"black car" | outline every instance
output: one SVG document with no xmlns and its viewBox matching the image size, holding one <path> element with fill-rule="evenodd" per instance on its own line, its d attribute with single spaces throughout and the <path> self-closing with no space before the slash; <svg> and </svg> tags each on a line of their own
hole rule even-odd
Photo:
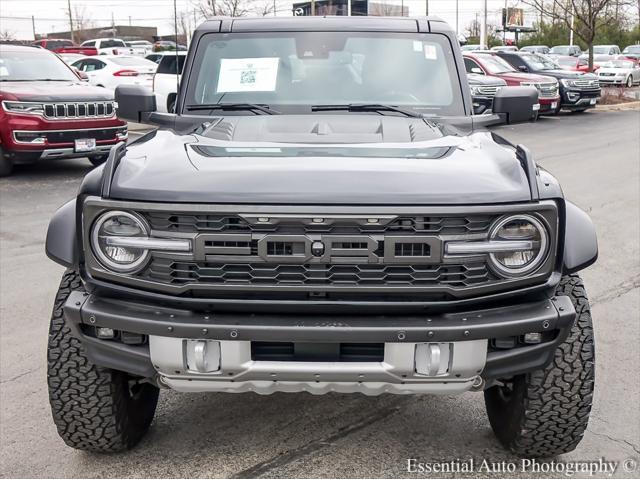
<svg viewBox="0 0 640 479">
<path fill-rule="evenodd" d="M 563 70 L 550 58 L 536 53 L 512 52 L 498 52 L 499 56 L 520 71 L 541 74 L 558 79 L 560 90 L 561 99 L 557 112 L 564 108 L 578 113 L 595 107 L 600 96 L 600 86 L 597 76 L 593 74 Z"/>
<path fill-rule="evenodd" d="M 587 214 L 565 198 L 557 180 L 534 162 L 531 152 L 482 127 L 493 115 L 474 116 L 465 69 L 455 32 L 438 18 L 342 17 L 214 18 L 196 28 L 182 74 L 175 113 L 157 113 L 154 94 L 144 87 L 123 84 L 116 91 L 119 117 L 160 126 L 132 143 L 114 147 L 106 164 L 86 175 L 75 198 L 57 211 L 49 226 L 45 248 L 49 257 L 67 268 L 56 296 L 48 344 L 48 377 L 50 404 L 59 434 L 73 448 L 95 451 L 117 451 L 133 447 L 151 426 L 161 388 L 185 392 L 272 392 L 438 394 L 483 392 L 491 426 L 504 446 L 522 456 L 553 456 L 575 449 L 586 429 L 594 390 L 594 340 L 588 301 L 578 272 L 597 260 L 595 229 Z M 503 87 L 495 94 L 493 112 L 527 120 L 539 93 L 532 87 Z"/>
<path fill-rule="evenodd" d="M 493 100 L 496 93 L 503 87 L 507 85 L 505 81 L 499 78 L 495 77 L 471 73 L 467 73 L 467 77 L 472 97 L 474 114 L 483 114 L 491 111 L 493 106 Z"/>
</svg>

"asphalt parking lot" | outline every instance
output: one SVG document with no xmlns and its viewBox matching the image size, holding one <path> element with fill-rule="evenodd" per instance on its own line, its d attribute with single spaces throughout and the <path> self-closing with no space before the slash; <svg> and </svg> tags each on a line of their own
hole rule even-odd
<svg viewBox="0 0 640 479">
<path fill-rule="evenodd" d="M 55 209 L 73 196 L 83 175 L 91 169 L 89 162 L 81 159 L 17 168 L 14 176 L 0 180 L 0 452 L 3 477 L 305 477 L 396 477 L 404 475 L 408 458 L 429 462 L 476 459 L 495 462 L 517 460 L 502 450 L 490 430 L 481 395 L 472 393 L 458 397 L 405 397 L 388 395 L 377 397 L 332 394 L 324 396 L 275 394 L 270 396 L 208 394 L 184 395 L 163 391 L 152 430 L 135 450 L 113 456 L 85 454 L 66 447 L 57 435 L 50 416 L 46 386 L 46 345 L 49 316 L 62 268 L 45 258 L 44 241 L 48 221 Z M 496 128 L 510 140 L 528 145 L 539 163 L 561 179 L 566 195 L 590 214 L 599 231 L 600 260 L 583 274 L 592 303 L 597 345 L 597 377 L 595 401 L 588 432 L 577 450 L 560 458 L 565 461 L 640 460 L 640 222 L 640 112 L 636 110 L 611 112 L 601 111 L 543 119 L 537 123 Z M 614 477 L 639 477 L 619 470 Z M 488 472 L 467 477 L 500 477 Z M 515 473 L 508 476 L 527 477 L 529 473 Z"/>
</svg>

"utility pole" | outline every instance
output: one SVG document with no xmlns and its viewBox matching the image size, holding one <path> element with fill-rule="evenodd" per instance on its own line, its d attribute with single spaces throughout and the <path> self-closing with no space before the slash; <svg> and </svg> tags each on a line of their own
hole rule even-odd
<svg viewBox="0 0 640 479">
<path fill-rule="evenodd" d="M 315 0 L 311 0 L 311 16 L 315 16 L 316 9 L 315 6 Z"/>
<path fill-rule="evenodd" d="M 276 16 L 277 14 L 276 0 L 274 0 L 273 3 L 273 15 Z"/>
<path fill-rule="evenodd" d="M 131 28 L 131 16 L 128 16 L 128 24 Z"/>
<path fill-rule="evenodd" d="M 70 34 L 70 38 L 73 43 L 74 41 L 74 35 L 73 22 L 71 6 L 71 0 L 68 0 L 68 12 L 69 18 Z"/>
<path fill-rule="evenodd" d="M 111 14 L 111 35 L 113 39 L 116 35 L 115 28 L 114 15 L 112 11 Z"/>
<path fill-rule="evenodd" d="M 34 15 L 31 16 L 32 24 L 33 35 L 34 37 L 34 41 L 36 40 L 36 36 L 35 21 Z"/>
<path fill-rule="evenodd" d="M 429 16 L 429 0 L 425 0 L 426 2 L 426 16 Z"/>
<path fill-rule="evenodd" d="M 573 9 L 571 14 L 570 33 L 570 41 L 569 39 L 570 46 L 573 46 L 574 42 L 574 16 Z"/>
<path fill-rule="evenodd" d="M 486 47 L 488 47 L 487 36 L 487 0 L 484 0 L 483 20 L 482 21 L 481 25 L 480 40 L 480 44 Z"/>
<path fill-rule="evenodd" d="M 503 46 L 506 42 L 506 26 L 508 19 L 508 9 L 507 0 L 505 0 L 504 12 L 503 19 L 504 19 L 503 24 Z"/>
</svg>

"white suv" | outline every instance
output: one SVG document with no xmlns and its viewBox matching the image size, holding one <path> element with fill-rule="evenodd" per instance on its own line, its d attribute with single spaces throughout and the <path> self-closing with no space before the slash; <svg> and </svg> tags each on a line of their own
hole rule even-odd
<svg viewBox="0 0 640 479">
<path fill-rule="evenodd" d="M 154 76 L 152 88 L 156 96 L 157 111 L 162 112 L 172 112 L 174 108 L 177 94 L 177 84 L 180 78 L 185 61 L 187 52 L 183 51 L 169 51 L 165 52 L 157 52 L 163 56 L 158 63 L 158 67 Z"/>
</svg>

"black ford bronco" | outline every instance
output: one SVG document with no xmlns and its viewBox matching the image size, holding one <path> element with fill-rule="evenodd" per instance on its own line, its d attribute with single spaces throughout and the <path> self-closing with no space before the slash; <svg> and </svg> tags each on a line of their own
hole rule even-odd
<svg viewBox="0 0 640 479">
<path fill-rule="evenodd" d="M 597 260 L 595 229 L 587 215 L 565 198 L 555 177 L 535 164 L 529 151 L 481 127 L 492 115 L 473 116 L 471 95 L 455 34 L 438 18 L 312 18 L 210 19 L 196 30 L 183 72 L 175 113 L 158 113 L 153 95 L 142 87 L 124 86 L 116 90 L 119 117 L 160 126 L 132 143 L 114 146 L 106 163 L 86 176 L 75 199 L 60 208 L 50 223 L 46 244 L 48 257 L 67 267 L 55 301 L 48 345 L 48 382 L 53 418 L 67 445 L 90 451 L 117 451 L 135 446 L 151 425 L 160 390 L 271 393 L 275 392 L 437 394 L 483 391 L 491 426 L 504 446 L 522 456 L 550 456 L 575 449 L 587 426 L 594 386 L 594 340 L 588 300 L 577 272 Z M 503 87 L 494 95 L 493 116 L 528 119 L 537 100 L 535 89 Z"/>
</svg>

